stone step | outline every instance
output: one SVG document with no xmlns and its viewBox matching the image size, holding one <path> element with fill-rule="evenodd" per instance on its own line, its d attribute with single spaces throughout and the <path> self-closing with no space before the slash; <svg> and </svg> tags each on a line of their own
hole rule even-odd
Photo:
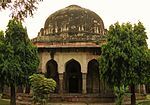
<svg viewBox="0 0 150 105">
<path fill-rule="evenodd" d="M 69 103 L 49 103 L 46 105 L 115 105 L 115 103 L 73 103 L 67 102 Z M 26 102 L 17 102 L 17 105 L 32 105 L 32 103 Z"/>
<path fill-rule="evenodd" d="M 15 105 L 32 105 L 32 103 L 30 102 L 20 101 L 15 102 L 18 103 Z"/>
<path fill-rule="evenodd" d="M 116 105 L 113 103 L 49 103 L 46 105 Z"/>
</svg>

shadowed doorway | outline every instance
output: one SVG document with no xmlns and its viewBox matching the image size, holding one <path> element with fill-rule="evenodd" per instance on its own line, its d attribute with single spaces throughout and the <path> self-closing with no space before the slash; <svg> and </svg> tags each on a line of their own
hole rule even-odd
<svg viewBox="0 0 150 105">
<path fill-rule="evenodd" d="M 71 59 L 73 60 L 68 61 L 66 64 L 65 79 L 65 88 L 66 92 L 71 93 L 81 93 L 82 91 L 82 78 L 81 67 L 79 63 L 80 62 L 76 62 L 78 61 Z"/>
<path fill-rule="evenodd" d="M 93 59 L 94 60 L 89 61 L 88 65 L 87 80 L 87 93 L 99 93 L 100 91 L 100 79 L 99 66 L 99 62 L 98 64 L 97 60 Z"/>
<path fill-rule="evenodd" d="M 51 78 L 55 80 L 56 82 L 56 86 L 55 93 L 58 93 L 59 89 L 59 80 L 58 67 L 57 62 L 54 60 L 52 59 L 48 61 L 46 65 L 47 73 L 46 71 L 45 77 L 47 78 Z"/>
</svg>

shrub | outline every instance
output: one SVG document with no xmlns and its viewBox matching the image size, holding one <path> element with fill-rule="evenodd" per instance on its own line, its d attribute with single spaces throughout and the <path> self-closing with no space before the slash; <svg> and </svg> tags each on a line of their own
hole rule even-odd
<svg viewBox="0 0 150 105">
<path fill-rule="evenodd" d="M 34 74 L 28 79 L 30 79 L 31 87 L 32 87 L 33 95 L 34 104 L 39 103 L 41 105 L 45 105 L 47 100 L 48 100 L 48 94 L 51 94 L 49 93 L 54 91 L 56 86 L 56 82 L 52 79 L 51 78 L 49 79 L 44 77 L 44 75 L 40 74 Z"/>
</svg>

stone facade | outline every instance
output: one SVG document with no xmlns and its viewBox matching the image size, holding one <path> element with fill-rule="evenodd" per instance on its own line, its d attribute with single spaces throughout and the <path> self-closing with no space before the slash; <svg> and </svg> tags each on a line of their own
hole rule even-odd
<svg viewBox="0 0 150 105">
<path fill-rule="evenodd" d="M 65 72 L 65 66 L 68 61 L 73 60 L 74 60 L 80 63 L 81 67 L 81 72 L 83 73 L 87 73 L 87 69 L 89 68 L 87 68 L 89 61 L 90 61 L 94 59 L 96 59 L 100 56 L 87 52 L 57 52 L 54 54 L 54 58 L 51 58 L 51 52 L 47 52 L 46 51 L 42 52 L 39 52 L 40 58 L 40 62 L 41 60 L 39 68 L 40 72 L 46 73 L 47 72 L 46 69 L 47 71 L 46 64 L 47 62 L 52 59 L 56 61 L 58 65 L 58 72 L 61 73 Z"/>
<path fill-rule="evenodd" d="M 58 70 L 57 68 L 59 75 L 60 80 L 62 78 L 63 80 L 63 76 L 60 75 L 64 73 L 65 73 L 66 69 L 66 66 L 67 62 L 71 61 L 75 61 L 79 63 L 81 67 L 82 79 L 83 79 L 82 82 L 83 83 L 82 87 L 83 93 L 86 93 L 86 75 L 88 71 L 88 63 L 93 60 L 95 60 L 100 56 L 96 55 L 95 55 L 89 52 L 72 52 L 74 51 L 70 52 L 57 52 L 54 54 L 54 58 L 51 57 L 51 52 L 47 52 L 46 51 L 42 52 L 39 52 L 40 58 L 40 62 L 41 60 L 40 64 L 39 69 L 40 72 L 45 73 L 47 72 L 47 68 L 46 65 L 49 61 L 54 60 L 57 64 L 57 66 Z M 61 85 L 63 85 L 62 83 Z"/>
</svg>

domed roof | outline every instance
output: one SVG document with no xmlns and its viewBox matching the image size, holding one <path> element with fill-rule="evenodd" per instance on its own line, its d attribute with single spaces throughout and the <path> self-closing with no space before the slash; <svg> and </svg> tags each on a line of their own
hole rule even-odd
<svg viewBox="0 0 150 105">
<path fill-rule="evenodd" d="M 32 40 L 32 41 L 37 42 L 76 42 L 95 42 L 102 40 L 104 35 L 106 31 L 104 28 L 103 20 L 94 12 L 88 9 L 86 9 L 76 5 L 71 5 L 67 7 L 59 10 L 55 12 L 48 17 L 45 22 L 44 28 L 41 28 L 40 32 L 39 32 L 37 37 Z"/>
<path fill-rule="evenodd" d="M 81 33 L 98 34 L 103 34 L 104 32 L 104 25 L 102 20 L 97 14 L 92 11 L 89 10 L 76 5 L 71 5 L 67 7 L 57 11 L 49 16 L 45 22 L 44 29 L 48 29 L 49 30 L 48 34 L 54 34 L 68 33 L 69 35 Z"/>
</svg>

